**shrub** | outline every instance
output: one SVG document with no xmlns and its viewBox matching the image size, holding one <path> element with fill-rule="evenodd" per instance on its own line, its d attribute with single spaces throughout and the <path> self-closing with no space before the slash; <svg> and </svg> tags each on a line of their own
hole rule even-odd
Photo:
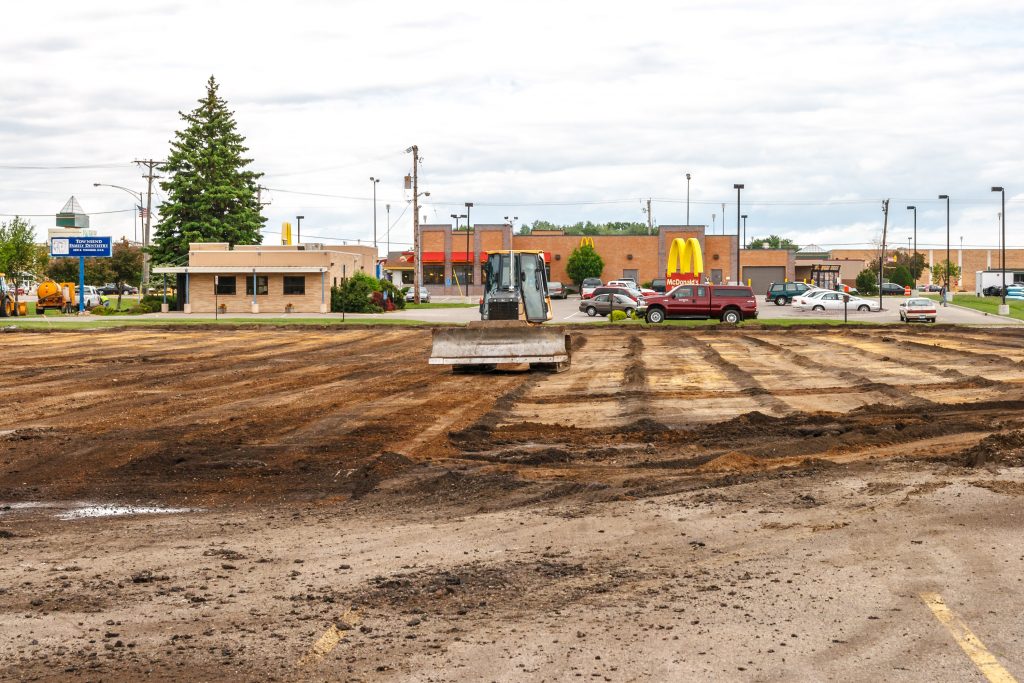
<svg viewBox="0 0 1024 683">
<path fill-rule="evenodd" d="M 382 313 L 382 307 L 374 303 L 371 298 L 376 293 L 381 293 L 381 281 L 362 272 L 358 272 L 331 289 L 331 312 Z"/>
<path fill-rule="evenodd" d="M 860 272 L 856 279 L 856 288 L 861 295 L 866 296 L 877 294 L 878 290 L 877 280 L 878 276 L 877 271 L 873 271 L 869 269 L 865 269 Z"/>
<path fill-rule="evenodd" d="M 625 311 L 619 310 L 615 310 L 610 313 L 610 321 L 614 323 L 620 321 L 628 319 Z"/>
<path fill-rule="evenodd" d="M 896 283 L 905 287 L 914 287 L 914 279 L 909 269 L 903 265 L 899 265 L 892 274 L 891 278 L 892 282 Z"/>
<path fill-rule="evenodd" d="M 158 295 L 145 295 L 139 303 L 145 305 L 150 308 L 153 312 L 157 312 L 161 310 L 161 305 L 163 302 L 163 298 L 162 293 Z M 167 302 L 171 311 L 176 310 L 176 297 L 169 295 L 167 298 Z"/>
</svg>

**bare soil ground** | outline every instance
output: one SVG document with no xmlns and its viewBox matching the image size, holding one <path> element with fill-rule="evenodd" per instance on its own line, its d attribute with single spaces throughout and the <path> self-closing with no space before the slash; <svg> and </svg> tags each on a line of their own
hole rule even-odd
<svg viewBox="0 0 1024 683">
<path fill-rule="evenodd" d="M 1024 675 L 1019 612 L 1024 551 L 1020 528 L 1024 475 L 1024 336 L 1015 330 L 971 329 L 588 330 L 575 332 L 573 366 L 564 374 L 459 374 L 426 364 L 430 331 L 407 329 L 220 329 L 1 334 L 0 489 L 0 678 L 20 680 L 865 680 L 970 680 L 978 671 L 920 601 L 921 592 L 940 592 L 1009 671 Z M 132 506 L 124 516 L 88 516 L 88 504 Z"/>
</svg>

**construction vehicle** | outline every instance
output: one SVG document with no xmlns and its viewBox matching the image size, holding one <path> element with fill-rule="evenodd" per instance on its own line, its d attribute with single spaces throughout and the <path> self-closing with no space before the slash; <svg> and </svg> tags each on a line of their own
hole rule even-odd
<svg viewBox="0 0 1024 683">
<path fill-rule="evenodd" d="M 13 288 L 9 287 L 4 273 L 0 273 L 0 317 L 4 318 L 16 316 L 18 312 L 15 300 L 15 292 Z"/>
<path fill-rule="evenodd" d="M 76 285 L 72 283 L 58 283 L 50 279 L 45 279 L 38 285 L 37 292 L 36 314 L 43 315 L 46 310 L 56 310 L 66 313 L 72 313 L 77 306 L 76 295 Z"/>
<path fill-rule="evenodd" d="M 506 369 L 543 369 L 557 371 L 565 370 L 571 362 L 571 342 L 563 327 L 541 327 L 552 318 L 551 302 L 548 292 L 543 251 L 521 250 L 490 252 L 482 269 L 484 290 L 480 305 L 481 320 L 462 328 L 438 328 L 434 330 L 429 364 L 452 365 L 456 371 Z"/>
</svg>

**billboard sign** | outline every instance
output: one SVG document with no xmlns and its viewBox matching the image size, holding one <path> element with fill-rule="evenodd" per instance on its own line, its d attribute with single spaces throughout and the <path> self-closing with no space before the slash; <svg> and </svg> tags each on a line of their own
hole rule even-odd
<svg viewBox="0 0 1024 683">
<path fill-rule="evenodd" d="M 55 258 L 68 257 L 112 257 L 112 238 L 108 236 L 70 236 L 68 237 L 55 237 L 51 239 L 50 256 Z"/>
</svg>

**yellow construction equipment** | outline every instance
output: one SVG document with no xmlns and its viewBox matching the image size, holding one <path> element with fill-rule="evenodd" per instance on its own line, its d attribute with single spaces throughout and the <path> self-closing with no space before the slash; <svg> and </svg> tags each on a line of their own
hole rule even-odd
<svg viewBox="0 0 1024 683">
<path fill-rule="evenodd" d="M 434 330 L 429 364 L 453 365 L 455 370 L 522 369 L 532 368 L 559 371 L 566 369 L 571 361 L 571 342 L 563 327 L 540 327 L 552 318 L 551 301 L 548 294 L 544 255 L 542 251 L 509 250 L 490 253 L 483 267 L 484 292 L 480 306 L 481 320 L 462 328 L 438 328 Z"/>
<path fill-rule="evenodd" d="M 50 279 L 46 279 L 38 285 L 37 293 L 36 313 L 42 315 L 47 310 L 56 310 L 67 313 L 73 312 L 77 305 L 76 294 L 76 285 L 72 283 L 58 283 Z"/>
<path fill-rule="evenodd" d="M 4 272 L 0 274 L 0 317 L 9 317 L 16 316 L 18 312 L 15 302 L 14 291 L 8 286 Z"/>
</svg>

